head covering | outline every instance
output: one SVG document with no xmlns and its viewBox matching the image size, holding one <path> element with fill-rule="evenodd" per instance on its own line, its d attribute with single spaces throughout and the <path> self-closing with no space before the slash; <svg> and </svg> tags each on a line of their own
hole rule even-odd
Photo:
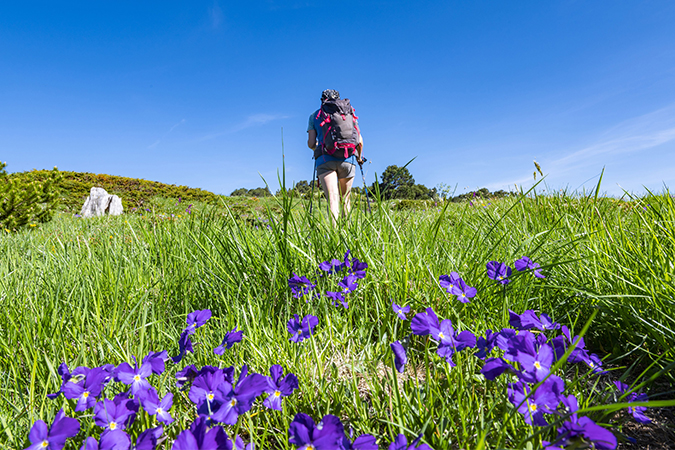
<svg viewBox="0 0 675 450">
<path fill-rule="evenodd" d="M 322 102 L 330 99 L 331 100 L 336 100 L 340 99 L 340 95 L 338 91 L 330 89 L 327 89 L 322 92 L 321 100 Z"/>
</svg>

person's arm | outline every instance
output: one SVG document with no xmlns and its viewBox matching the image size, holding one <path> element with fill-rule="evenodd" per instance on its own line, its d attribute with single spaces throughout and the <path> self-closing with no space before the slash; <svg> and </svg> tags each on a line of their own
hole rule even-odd
<svg viewBox="0 0 675 450">
<path fill-rule="evenodd" d="M 316 148 L 317 144 L 317 134 L 316 130 L 312 129 L 308 131 L 308 140 L 307 144 L 309 148 L 313 150 Z"/>
<path fill-rule="evenodd" d="M 359 164 L 363 164 L 363 139 L 361 135 L 359 133 L 359 143 L 356 147 L 357 161 Z"/>
</svg>

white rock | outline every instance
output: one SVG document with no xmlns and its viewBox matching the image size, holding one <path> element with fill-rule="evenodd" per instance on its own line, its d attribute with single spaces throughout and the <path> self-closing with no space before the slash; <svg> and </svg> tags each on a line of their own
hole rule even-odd
<svg viewBox="0 0 675 450">
<path fill-rule="evenodd" d="M 90 193 L 81 210 L 80 215 L 85 218 L 90 217 L 101 216 L 105 214 L 112 215 L 122 215 L 123 209 L 121 200 L 118 196 L 109 194 L 102 188 L 92 187 Z"/>
</svg>

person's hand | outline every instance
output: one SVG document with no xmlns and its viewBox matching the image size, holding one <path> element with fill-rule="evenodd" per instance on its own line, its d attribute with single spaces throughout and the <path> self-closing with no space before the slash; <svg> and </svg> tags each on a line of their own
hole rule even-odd
<svg viewBox="0 0 675 450">
<path fill-rule="evenodd" d="M 364 161 L 362 157 L 362 155 L 356 155 L 358 164 L 362 166 L 364 162 Z"/>
</svg>

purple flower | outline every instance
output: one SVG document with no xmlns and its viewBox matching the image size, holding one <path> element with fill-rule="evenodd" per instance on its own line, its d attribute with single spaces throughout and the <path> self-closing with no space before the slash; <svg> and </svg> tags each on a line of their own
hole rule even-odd
<svg viewBox="0 0 675 450">
<path fill-rule="evenodd" d="M 292 335 L 289 340 L 296 343 L 302 342 L 305 339 L 309 338 L 314 333 L 314 329 L 318 323 L 318 317 L 311 315 L 305 315 L 301 321 L 296 313 L 293 318 L 288 321 L 287 326 L 288 331 Z"/>
<path fill-rule="evenodd" d="M 509 309 L 509 316 L 510 314 L 509 322 L 513 327 L 519 330 L 526 330 L 536 328 L 542 331 L 551 330 L 555 330 L 560 328 L 560 324 L 553 322 L 549 316 L 543 313 L 542 313 L 539 318 L 533 310 L 526 310 L 521 316 Z"/>
<path fill-rule="evenodd" d="M 219 346 L 214 349 L 214 353 L 220 355 L 224 354 L 225 349 L 229 349 L 237 342 L 242 342 L 243 332 L 241 331 L 237 331 L 237 326 L 231 331 L 226 333 L 224 338 L 220 346 Z"/>
<path fill-rule="evenodd" d="M 491 329 L 487 329 L 485 337 L 481 336 L 477 338 L 476 347 L 479 351 L 474 355 L 480 359 L 485 359 L 488 353 L 490 353 L 496 344 L 496 339 L 499 333 L 493 333 Z"/>
<path fill-rule="evenodd" d="M 46 398 L 53 399 L 58 397 L 63 391 L 63 389 L 68 381 L 70 380 L 71 376 L 69 369 L 65 362 L 61 363 L 57 369 L 57 372 L 62 379 L 62 384 L 58 392 L 52 394 L 48 394 Z"/>
<path fill-rule="evenodd" d="M 209 429 L 207 423 L 209 419 L 205 416 L 201 415 L 191 424 L 190 429 L 182 431 L 177 437 L 172 446 L 172 450 L 233 450 L 233 444 L 221 426 L 216 426 Z"/>
<path fill-rule="evenodd" d="M 407 319 L 406 315 L 410 310 L 410 306 L 406 306 L 402 307 L 392 302 L 392 306 L 393 310 L 401 320 L 405 320 Z"/>
<path fill-rule="evenodd" d="M 156 415 L 158 421 L 168 425 L 174 421 L 169 412 L 173 404 L 173 393 L 167 393 L 160 402 L 157 392 L 154 388 L 150 388 L 150 389 L 138 395 L 140 402 L 146 412 L 150 415 Z"/>
<path fill-rule="evenodd" d="M 545 441 L 543 443 L 546 449 L 553 449 L 571 446 L 578 448 L 587 448 L 590 443 L 595 449 L 602 450 L 612 450 L 616 448 L 617 444 L 616 437 L 608 430 L 596 424 L 587 417 L 582 417 L 577 420 L 573 420 L 563 423 L 562 427 L 558 429 L 558 439 L 552 445 Z"/>
<path fill-rule="evenodd" d="M 247 375 L 248 369 L 244 365 L 238 381 L 234 386 L 228 382 L 224 382 L 218 386 L 216 393 L 216 399 L 221 406 L 215 411 L 211 417 L 215 421 L 221 422 L 230 425 L 236 424 L 239 416 L 249 411 L 255 399 L 264 392 L 268 386 L 266 377 L 258 374 Z"/>
<path fill-rule="evenodd" d="M 62 408 L 57 413 L 49 430 L 45 421 L 37 420 L 33 425 L 29 433 L 29 440 L 32 444 L 25 450 L 40 450 L 38 449 L 60 450 L 64 447 L 66 439 L 77 435 L 80 428 L 79 422 L 73 418 L 66 417 Z"/>
<path fill-rule="evenodd" d="M 288 431 L 289 435 L 289 443 L 293 444 L 300 450 L 333 450 L 338 449 L 344 436 L 344 429 L 342 424 L 338 418 L 332 415 L 328 415 L 324 416 L 320 424 L 316 425 L 311 417 L 303 413 L 297 413 L 291 423 Z"/>
<path fill-rule="evenodd" d="M 266 377 L 267 387 L 265 392 L 270 395 L 264 400 L 263 404 L 268 408 L 282 411 L 282 398 L 291 395 L 295 389 L 299 387 L 298 379 L 293 373 L 289 373 L 286 377 L 283 377 L 283 367 L 279 365 L 273 365 L 270 369 L 271 377 Z"/>
<path fill-rule="evenodd" d="M 626 399 L 628 403 L 648 401 L 647 395 L 643 393 L 639 394 L 635 392 L 630 392 L 630 387 L 624 383 L 620 381 L 614 381 L 615 385 L 621 394 L 629 393 Z M 652 420 L 643 413 L 648 409 L 643 406 L 636 406 L 632 407 L 630 405 L 628 408 L 629 413 L 633 416 L 636 421 L 642 423 L 650 423 Z"/>
<path fill-rule="evenodd" d="M 351 439 L 346 436 L 347 435 L 343 436 L 341 445 L 339 450 L 378 450 L 375 437 L 369 434 L 364 434 L 359 436 L 352 442 Z"/>
<path fill-rule="evenodd" d="M 348 309 L 348 304 L 343 293 L 339 291 L 327 291 L 325 295 L 333 300 L 331 302 L 333 306 L 337 306 L 339 301 L 339 303 L 346 309 Z"/>
<path fill-rule="evenodd" d="M 452 355 L 456 352 L 471 347 L 471 348 L 475 347 L 476 343 L 475 335 L 469 331 L 465 331 L 455 334 L 450 319 L 446 319 L 441 322 L 438 330 L 432 330 L 431 334 L 439 343 L 437 354 L 445 359 L 448 364 L 452 367 L 456 366 L 452 359 Z"/>
<path fill-rule="evenodd" d="M 148 361 L 144 363 L 143 362 L 139 368 L 135 362 L 134 369 L 127 363 L 120 364 L 116 370 L 116 379 L 126 385 L 130 385 L 132 394 L 135 395 L 142 391 L 149 389 L 151 387 L 150 383 L 145 379 L 152 374 L 152 363 Z"/>
<path fill-rule="evenodd" d="M 507 371 L 515 372 L 514 368 L 502 358 L 488 358 L 483 366 L 480 371 L 487 380 L 493 380 L 502 374 Z"/>
<path fill-rule="evenodd" d="M 192 382 L 199 372 L 195 365 L 189 365 L 177 372 L 175 376 L 177 380 L 176 387 L 181 389 L 188 383 Z"/>
<path fill-rule="evenodd" d="M 344 262 L 337 259 L 331 259 L 333 260 L 323 262 L 319 264 L 319 269 L 326 272 L 333 274 L 338 272 L 342 270 L 345 266 Z"/>
<path fill-rule="evenodd" d="M 100 367 L 89 370 L 84 380 L 78 383 L 69 381 L 64 383 L 62 389 L 64 396 L 68 399 L 77 399 L 77 403 L 75 411 L 84 411 L 93 407 L 96 403 L 96 399 L 101 393 L 104 383 L 109 376 L 109 372 Z"/>
<path fill-rule="evenodd" d="M 195 333 L 196 329 L 202 326 L 211 318 L 212 314 L 208 308 L 203 310 L 197 310 L 193 312 L 188 314 L 186 322 L 187 322 L 187 327 L 183 331 L 191 335 Z"/>
<path fill-rule="evenodd" d="M 523 369 L 520 378 L 527 382 L 532 383 L 543 381 L 550 372 L 551 367 L 554 361 L 554 353 L 553 349 L 550 345 L 546 344 L 540 347 L 538 352 L 534 354 L 518 351 L 516 359 L 521 365 Z"/>
<path fill-rule="evenodd" d="M 450 293 L 457 296 L 458 300 L 463 303 L 468 303 L 471 301 L 468 299 L 475 297 L 477 292 L 477 288 L 467 286 L 463 279 L 459 278 L 456 283 L 452 288 Z"/>
<path fill-rule="evenodd" d="M 216 392 L 218 387 L 223 383 L 227 381 L 232 382 L 232 378 L 228 377 L 227 373 L 221 369 L 215 368 L 210 368 L 212 366 L 207 366 L 211 369 L 206 370 L 202 369 L 199 374 L 195 377 L 188 395 L 189 399 L 199 407 L 208 402 L 211 406 L 216 400 Z"/>
<path fill-rule="evenodd" d="M 97 426 L 106 428 L 106 431 L 123 430 L 132 423 L 135 418 L 136 411 L 128 408 L 129 403 L 133 403 L 133 401 L 125 401 L 120 397 L 118 401 L 105 399 L 95 405 L 94 412 L 94 420 Z"/>
<path fill-rule="evenodd" d="M 288 285 L 292 292 L 295 298 L 300 298 L 308 293 L 313 290 L 316 286 L 316 284 L 313 284 L 307 277 L 303 276 L 299 276 L 294 273 L 292 277 L 288 279 Z"/>
<path fill-rule="evenodd" d="M 457 272 L 452 272 L 448 275 L 441 275 L 439 278 L 439 283 L 442 288 L 446 289 L 446 293 L 452 293 L 452 290 L 461 278 Z"/>
<path fill-rule="evenodd" d="M 491 279 L 495 280 L 504 285 L 508 284 L 511 280 L 508 279 L 512 272 L 511 268 L 505 263 L 500 263 L 496 261 L 491 261 L 486 264 L 487 270 L 487 276 Z"/>
<path fill-rule="evenodd" d="M 603 363 L 599 356 L 595 354 L 590 354 L 588 358 L 584 362 L 591 368 L 593 373 L 600 374 L 606 374 L 609 373 L 602 368 Z"/>
<path fill-rule="evenodd" d="M 533 270 L 533 275 L 538 278 L 546 278 L 540 271 L 540 265 L 537 263 L 535 263 L 528 257 L 525 256 L 519 259 L 514 262 L 515 269 L 519 271 L 528 270 Z"/>
<path fill-rule="evenodd" d="M 358 279 L 362 279 L 365 277 L 368 264 L 360 261 L 356 258 L 352 258 L 350 270 Z"/>
<path fill-rule="evenodd" d="M 183 358 L 187 352 L 193 353 L 193 346 L 192 342 L 190 338 L 190 334 L 189 330 L 184 330 L 181 334 L 179 338 L 179 354 L 176 356 L 171 358 L 175 364 L 179 363 Z"/>
<path fill-rule="evenodd" d="M 394 355 L 394 362 L 396 369 L 399 373 L 403 373 L 405 366 L 407 362 L 407 356 L 406 351 L 400 341 L 396 341 L 390 345 L 391 349 Z"/>
<path fill-rule="evenodd" d="M 407 439 L 404 434 L 399 434 L 391 444 L 388 448 L 388 450 L 433 450 L 426 444 L 422 444 L 418 445 L 422 437 L 421 433 L 408 447 Z"/>
<path fill-rule="evenodd" d="M 420 335 L 427 335 L 433 332 L 438 332 L 439 328 L 439 322 L 438 318 L 434 312 L 432 308 L 427 308 L 425 312 L 419 313 L 414 316 L 411 322 L 411 329 L 413 334 Z"/>
<path fill-rule="evenodd" d="M 169 360 L 168 354 L 166 350 L 159 352 L 150 352 L 142 359 L 142 364 L 150 364 L 153 373 L 158 375 L 163 373 L 165 369 L 165 361 Z"/>
<path fill-rule="evenodd" d="M 357 280 L 357 276 L 353 274 L 349 274 L 342 279 L 337 285 L 341 288 L 341 292 L 346 295 L 354 291 L 358 286 Z"/>
<path fill-rule="evenodd" d="M 527 397 L 531 390 L 530 386 L 520 381 L 516 383 L 509 383 L 507 390 L 509 401 L 517 407 L 519 412 L 523 414 L 525 422 L 530 425 L 545 426 L 549 425 L 544 418 L 544 414 L 553 414 L 561 400 L 564 383 L 559 377 L 552 375 L 544 383 L 537 388 L 535 392 Z"/>
</svg>

